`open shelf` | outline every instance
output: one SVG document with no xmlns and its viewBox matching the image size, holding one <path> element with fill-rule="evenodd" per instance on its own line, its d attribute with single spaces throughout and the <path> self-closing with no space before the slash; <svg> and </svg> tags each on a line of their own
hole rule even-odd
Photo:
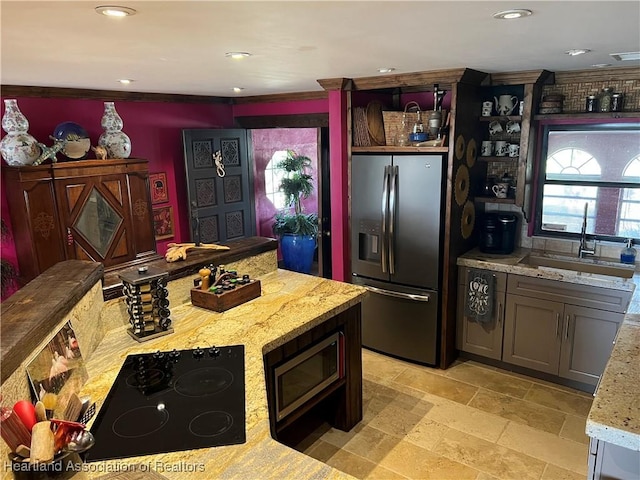
<svg viewBox="0 0 640 480">
<path fill-rule="evenodd" d="M 486 197 L 475 197 L 474 200 L 479 203 L 494 203 L 511 204 L 515 204 L 515 199 L 513 198 L 508 198 Z"/>
<path fill-rule="evenodd" d="M 550 114 L 540 114 L 534 115 L 534 120 L 561 119 L 596 119 L 619 118 L 640 118 L 640 111 L 628 112 L 589 112 L 588 113 L 582 112 L 572 113 Z"/>
<path fill-rule="evenodd" d="M 509 116 L 480 116 L 479 119 L 481 122 L 502 121 L 518 121 L 518 122 L 522 121 L 522 116 L 518 115 L 513 115 Z"/>
<path fill-rule="evenodd" d="M 395 146 L 392 145 L 388 146 L 351 147 L 352 153 L 428 153 L 447 153 L 449 148 L 445 146 L 441 147 L 426 147 L 404 146 Z"/>
<path fill-rule="evenodd" d="M 498 156 L 478 156 L 477 159 L 478 161 L 491 162 L 518 162 L 520 157 Z"/>
</svg>

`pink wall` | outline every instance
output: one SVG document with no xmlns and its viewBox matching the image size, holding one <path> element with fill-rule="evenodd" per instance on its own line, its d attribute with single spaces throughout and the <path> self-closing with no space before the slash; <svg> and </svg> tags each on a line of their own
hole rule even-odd
<svg viewBox="0 0 640 480">
<path fill-rule="evenodd" d="M 317 129 L 313 128 L 307 129 L 267 129 L 251 130 L 251 136 L 253 145 L 255 206 L 256 212 L 256 231 L 258 236 L 273 237 L 272 227 L 273 223 L 273 218 L 277 211 L 275 207 L 265 194 L 265 169 L 273 155 L 276 151 L 290 149 L 301 155 L 311 158 L 312 165 L 309 173 L 313 176 L 314 193 L 302 202 L 306 213 L 318 213 L 317 181 L 318 137 Z"/>
<path fill-rule="evenodd" d="M 124 123 L 123 131 L 132 139 L 132 158 L 143 158 L 149 160 L 149 169 L 151 173 L 166 172 L 169 198 L 168 204 L 173 206 L 176 237 L 157 242 L 157 252 L 164 254 L 167 243 L 188 241 L 189 234 L 186 186 L 182 140 L 182 129 L 201 128 L 228 128 L 234 126 L 231 105 L 216 104 L 116 101 L 115 106 Z M 18 97 L 18 106 L 30 123 L 29 132 L 40 142 L 51 145 L 52 141 L 48 138 L 59 123 L 66 121 L 73 121 L 83 126 L 88 132 L 92 145 L 96 145 L 102 131 L 100 123 L 104 108 L 103 102 L 99 100 L 62 99 Z M 15 251 L 12 244 L 6 243 L 2 249 L 2 257 L 11 260 L 15 258 Z M 2 218 L 10 224 L 4 189 L 0 196 Z M 88 157 L 94 157 L 91 151 Z"/>
</svg>

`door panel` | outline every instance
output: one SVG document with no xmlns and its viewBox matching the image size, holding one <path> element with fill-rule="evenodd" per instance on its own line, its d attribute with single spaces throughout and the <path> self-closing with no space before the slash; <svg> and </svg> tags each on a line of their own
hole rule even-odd
<svg viewBox="0 0 640 480">
<path fill-rule="evenodd" d="M 565 305 L 565 323 L 563 327 L 563 343 L 560 364 L 559 375 L 563 377 L 589 384 L 596 385 L 599 377 L 603 372 L 613 347 L 613 342 L 624 314 L 610 312 L 571 305 Z"/>
<path fill-rule="evenodd" d="M 183 130 L 183 139 L 190 211 L 191 241 L 207 243 L 222 242 L 231 239 L 252 236 L 255 232 L 252 167 L 249 158 L 246 131 L 242 129 L 204 129 L 200 130 Z M 219 151 L 221 155 L 224 174 L 215 165 L 214 156 Z"/>
<path fill-rule="evenodd" d="M 441 218 L 441 194 L 443 158 L 439 155 L 413 155 L 411 156 L 393 156 L 393 164 L 397 169 L 397 201 L 395 207 L 395 223 L 393 233 L 395 273 L 391 275 L 391 282 L 433 289 L 438 289 Z"/>
<path fill-rule="evenodd" d="M 503 361 L 510 363 L 557 375 L 561 342 L 561 322 L 564 305 L 561 303 L 509 294 L 507 295 L 503 352 Z"/>
<path fill-rule="evenodd" d="M 391 164 L 391 155 L 352 155 L 351 188 L 351 209 L 352 213 L 351 236 L 351 248 L 352 272 L 359 275 L 380 280 L 389 280 L 389 272 L 382 272 L 382 208 L 385 167 Z"/>
</svg>

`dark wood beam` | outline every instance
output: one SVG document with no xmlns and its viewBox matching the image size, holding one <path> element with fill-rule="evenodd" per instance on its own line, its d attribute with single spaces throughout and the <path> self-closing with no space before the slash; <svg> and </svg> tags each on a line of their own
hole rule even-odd
<svg viewBox="0 0 640 480">
<path fill-rule="evenodd" d="M 131 92 L 54 87 L 30 86 L 6 85 L 1 85 L 0 90 L 3 96 L 10 97 L 66 98 L 71 99 L 94 99 L 106 101 L 132 101 L 186 103 L 200 103 L 231 104 L 234 99 L 230 97 L 187 95 L 157 93 Z"/>
<path fill-rule="evenodd" d="M 300 101 L 324 99 L 328 98 L 328 93 L 325 91 L 316 91 L 312 92 L 303 92 L 278 94 L 238 97 L 233 99 L 233 104 L 271 103 L 276 102 Z"/>
<path fill-rule="evenodd" d="M 529 70 L 531 71 L 509 72 L 502 72 L 490 74 L 491 80 L 491 85 L 508 85 L 531 84 L 537 84 L 541 85 L 552 84 L 554 83 L 554 73 L 546 70 Z"/>
<path fill-rule="evenodd" d="M 561 84 L 603 81 L 603 82 L 625 80 L 637 80 L 640 76 L 640 67 L 621 67 L 617 68 L 596 69 L 556 72 L 555 77 L 555 84 Z"/>
<path fill-rule="evenodd" d="M 317 113 L 315 114 L 279 115 L 257 116 L 245 116 L 235 117 L 235 121 L 238 127 L 248 129 L 271 128 L 304 128 L 329 127 L 329 118 L 328 113 Z"/>
</svg>

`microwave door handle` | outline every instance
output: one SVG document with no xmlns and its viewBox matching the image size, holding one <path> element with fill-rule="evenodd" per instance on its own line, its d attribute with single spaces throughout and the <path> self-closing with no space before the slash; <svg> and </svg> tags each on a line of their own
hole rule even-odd
<svg viewBox="0 0 640 480">
<path fill-rule="evenodd" d="M 382 212 L 382 224 L 381 247 L 381 256 L 382 272 L 387 273 L 388 248 L 387 243 L 387 221 L 389 197 L 389 172 L 390 166 L 385 165 L 384 170 L 384 175 L 383 180 L 381 214 Z"/>
<path fill-rule="evenodd" d="M 409 300 L 424 302 L 429 302 L 431 296 L 427 295 L 423 295 L 411 294 L 399 292 L 392 291 L 371 286 L 365 286 L 366 290 L 370 291 L 374 293 L 391 297 Z"/>
<path fill-rule="evenodd" d="M 388 248 L 389 254 L 389 270 L 390 274 L 395 274 L 395 234 L 394 230 L 397 195 L 398 171 L 398 166 L 392 166 L 390 169 L 391 173 L 389 201 L 389 244 Z"/>
</svg>

